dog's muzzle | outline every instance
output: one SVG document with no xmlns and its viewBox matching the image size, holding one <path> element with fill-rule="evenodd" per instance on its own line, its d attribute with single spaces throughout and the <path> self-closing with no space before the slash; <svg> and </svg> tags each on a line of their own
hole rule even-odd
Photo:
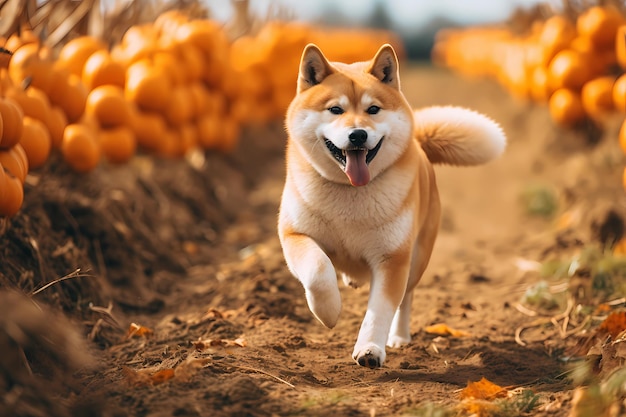
<svg viewBox="0 0 626 417">
<path fill-rule="evenodd" d="M 351 151 L 355 151 L 357 152 L 362 151 L 367 152 L 365 159 L 366 163 L 368 164 L 374 159 L 382 145 L 384 138 L 383 137 L 374 148 L 370 149 L 363 147 L 351 146 L 345 149 L 341 149 L 334 145 L 329 139 L 325 139 L 325 144 L 335 159 L 344 167 L 346 166 L 346 152 Z"/>
</svg>

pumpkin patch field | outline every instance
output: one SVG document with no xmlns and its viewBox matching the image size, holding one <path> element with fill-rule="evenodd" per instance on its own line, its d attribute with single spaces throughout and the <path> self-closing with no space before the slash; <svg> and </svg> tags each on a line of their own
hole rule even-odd
<svg viewBox="0 0 626 417">
<path fill-rule="evenodd" d="M 242 6 L 229 22 L 214 20 L 200 2 L 121 2 L 105 15 L 96 1 L 54 1 L 44 2 L 10 1 L 0 6 L 0 228 L 0 416 L 32 417 L 125 416 L 532 416 L 611 417 L 625 414 L 626 266 L 626 12 L 619 2 L 566 2 L 517 11 L 509 20 L 492 25 L 442 28 L 435 36 L 431 60 L 413 61 L 402 38 L 392 30 L 333 27 L 278 18 L 257 18 Z M 315 42 L 331 60 L 350 62 L 370 59 L 382 43 L 391 43 L 399 54 L 401 87 L 411 106 L 456 105 L 480 111 L 500 123 L 509 140 L 503 157 L 486 165 L 470 168 L 435 166 L 443 213 L 433 257 L 414 295 L 410 345 L 389 349 L 382 369 L 359 367 L 350 356 L 367 303 L 368 287 L 355 289 L 340 285 L 343 307 L 337 327 L 326 329 L 309 311 L 302 286 L 287 270 L 275 228 L 285 172 L 284 113 L 295 93 L 298 66 L 304 46 Z"/>
</svg>

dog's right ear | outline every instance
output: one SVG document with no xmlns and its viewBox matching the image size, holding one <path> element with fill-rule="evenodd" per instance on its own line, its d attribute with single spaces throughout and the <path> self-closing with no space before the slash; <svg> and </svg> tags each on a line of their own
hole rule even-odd
<svg viewBox="0 0 626 417">
<path fill-rule="evenodd" d="M 303 52 L 300 64 L 300 69 L 297 87 L 298 94 L 320 83 L 329 75 L 333 72 L 332 67 L 319 48 L 314 44 L 308 44 L 305 48 Z"/>
</svg>

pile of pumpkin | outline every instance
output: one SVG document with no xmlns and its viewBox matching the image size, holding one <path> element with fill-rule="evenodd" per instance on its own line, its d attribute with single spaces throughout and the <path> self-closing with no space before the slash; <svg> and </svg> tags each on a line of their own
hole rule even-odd
<svg viewBox="0 0 626 417">
<path fill-rule="evenodd" d="M 55 54 L 29 29 L 8 37 L 0 54 L 0 217 L 13 215 L 19 211 L 24 197 L 23 185 L 28 171 L 44 166 L 52 152 L 58 152 L 73 170 L 84 173 L 92 170 L 103 160 L 113 163 L 125 163 L 138 151 L 162 157 L 182 157 L 194 148 L 230 152 L 236 145 L 241 127 L 246 124 L 263 123 L 282 117 L 295 92 L 299 60 L 304 46 L 310 42 L 316 42 L 329 51 L 333 59 L 350 61 L 370 58 L 382 42 L 393 42 L 402 53 L 401 44 L 387 31 L 330 31 L 294 22 L 267 22 L 255 35 L 245 35 L 230 41 L 222 24 L 208 19 L 192 19 L 175 10 L 162 13 L 153 23 L 132 25 L 124 34 L 121 41 L 109 48 L 102 40 L 88 36 L 79 36 L 67 42 Z M 347 37 L 352 40 L 350 49 L 337 47 L 337 39 Z"/>
<path fill-rule="evenodd" d="M 433 53 L 434 61 L 463 74 L 493 77 L 514 95 L 547 104 L 552 118 L 559 125 L 568 128 L 578 126 L 589 120 L 601 123 L 615 110 L 626 112 L 626 75 L 622 75 L 626 68 L 626 18 L 618 9 L 611 6 L 596 5 L 583 10 L 572 19 L 564 14 L 556 14 L 544 20 L 536 20 L 525 33 L 516 33 L 507 27 L 472 27 L 461 29 L 444 30 L 438 34 Z"/>
</svg>

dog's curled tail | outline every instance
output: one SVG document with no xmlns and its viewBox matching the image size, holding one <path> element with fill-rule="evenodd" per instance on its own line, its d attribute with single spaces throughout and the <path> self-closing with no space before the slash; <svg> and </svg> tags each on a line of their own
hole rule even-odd
<svg viewBox="0 0 626 417">
<path fill-rule="evenodd" d="M 432 106 L 414 111 L 415 129 L 414 133 L 431 163 L 438 163 L 462 166 L 477 165 L 485 163 L 501 155 L 506 147 L 506 137 L 500 126 L 490 118 L 480 113 L 465 108 L 452 106 Z"/>
</svg>

